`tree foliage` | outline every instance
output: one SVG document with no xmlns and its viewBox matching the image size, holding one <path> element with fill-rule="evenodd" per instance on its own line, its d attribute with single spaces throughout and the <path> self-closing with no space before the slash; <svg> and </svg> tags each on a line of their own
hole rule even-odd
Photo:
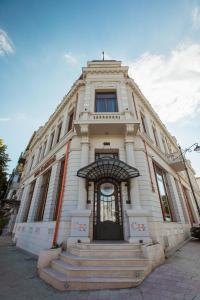
<svg viewBox="0 0 200 300">
<path fill-rule="evenodd" d="M 8 155 L 6 151 L 7 150 L 7 146 L 4 143 L 2 139 L 0 139 L 0 199 L 2 199 L 5 193 L 7 185 L 7 165 L 10 160 Z"/>
</svg>

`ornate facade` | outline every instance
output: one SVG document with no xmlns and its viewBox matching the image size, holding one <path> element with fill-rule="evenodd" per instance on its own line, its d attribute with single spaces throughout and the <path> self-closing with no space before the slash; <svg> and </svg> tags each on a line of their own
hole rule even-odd
<svg viewBox="0 0 200 300">
<path fill-rule="evenodd" d="M 154 245 L 158 243 L 166 251 L 172 249 L 188 238 L 191 225 L 200 222 L 195 200 L 199 201 L 199 188 L 196 182 L 193 169 L 187 160 L 187 164 L 196 199 L 191 191 L 191 186 L 188 181 L 176 139 L 170 134 L 136 84 L 128 75 L 128 67 L 122 66 L 120 61 L 91 61 L 83 69 L 81 75 L 44 126 L 39 128 L 33 137 L 26 155 L 26 163 L 20 186 L 22 195 L 20 208 L 15 226 L 15 233 L 14 238 L 18 246 L 38 255 L 40 250 L 47 249 L 53 245 L 63 243 L 68 250 L 73 249 L 74 256 L 79 251 L 84 251 L 84 245 L 96 245 L 108 242 L 118 241 L 118 248 L 126 250 L 127 245 Z"/>
</svg>

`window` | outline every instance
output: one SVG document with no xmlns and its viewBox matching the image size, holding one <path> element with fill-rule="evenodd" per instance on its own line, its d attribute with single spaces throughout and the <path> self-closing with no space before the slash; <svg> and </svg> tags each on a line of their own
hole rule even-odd
<svg viewBox="0 0 200 300">
<path fill-rule="evenodd" d="M 57 131 L 57 137 L 56 142 L 57 144 L 60 140 L 61 132 L 62 128 L 62 124 L 61 122 L 58 126 Z"/>
<path fill-rule="evenodd" d="M 53 131 L 50 136 L 50 139 L 49 152 L 52 148 L 54 139 L 55 131 Z"/>
<path fill-rule="evenodd" d="M 181 192 L 179 184 L 177 179 L 175 177 L 174 179 L 175 183 L 177 192 L 179 197 L 179 199 L 182 209 L 184 217 L 184 219 L 187 223 L 188 222 L 188 218 L 184 204 L 183 198 Z"/>
<path fill-rule="evenodd" d="M 62 185 L 62 181 L 64 172 L 64 166 L 65 162 L 64 158 L 61 162 L 59 177 L 58 182 L 57 192 L 56 196 L 55 207 L 53 217 L 53 221 L 55 221 L 57 216 L 58 210 L 59 199 Z"/>
<path fill-rule="evenodd" d="M 169 202 L 169 198 L 167 189 L 166 182 L 165 172 L 160 168 L 156 165 L 154 164 L 155 173 L 157 184 L 160 200 L 163 216 L 164 221 L 171 222 L 173 221 L 173 219 Z"/>
<path fill-rule="evenodd" d="M 190 202 L 188 194 L 188 192 L 187 188 L 185 188 L 182 184 L 182 189 L 184 196 L 187 209 L 191 225 L 192 224 L 196 223 L 195 222 L 194 214 L 193 213 Z"/>
<path fill-rule="evenodd" d="M 44 143 L 43 148 L 41 159 L 44 157 L 47 145 L 47 139 Z"/>
<path fill-rule="evenodd" d="M 152 128 L 155 141 L 157 146 L 159 146 L 158 142 L 158 138 L 156 129 L 153 125 Z"/>
<path fill-rule="evenodd" d="M 141 117 L 141 119 L 143 131 L 144 132 L 147 134 L 147 129 L 145 117 L 143 113 L 140 113 Z"/>
<path fill-rule="evenodd" d="M 42 151 L 42 145 L 39 149 L 38 153 L 37 162 L 38 163 L 39 163 Z"/>
<path fill-rule="evenodd" d="M 162 137 L 162 141 L 164 149 L 165 154 L 169 153 L 167 151 L 167 149 L 166 142 L 164 138 L 165 137 Z"/>
<path fill-rule="evenodd" d="M 69 132 L 72 128 L 74 116 L 74 112 L 71 112 L 69 116 L 68 128 L 67 132 Z"/>
<path fill-rule="evenodd" d="M 29 213 L 32 200 L 35 186 L 36 181 L 33 181 L 30 185 L 30 187 L 27 200 L 26 201 L 26 206 L 22 222 L 27 222 Z"/>
<path fill-rule="evenodd" d="M 44 173 L 43 177 L 42 182 L 40 193 L 39 199 L 38 201 L 38 205 L 35 218 L 35 221 L 42 221 L 43 219 L 44 213 L 46 202 L 48 192 L 50 177 L 51 173 L 51 169 Z"/>
<path fill-rule="evenodd" d="M 31 159 L 31 161 L 29 171 L 31 170 L 33 165 L 34 159 L 34 154 Z"/>
<path fill-rule="evenodd" d="M 117 105 L 117 101 L 116 92 L 96 92 L 95 103 L 95 111 L 98 112 L 117 112 L 118 110 Z"/>
</svg>

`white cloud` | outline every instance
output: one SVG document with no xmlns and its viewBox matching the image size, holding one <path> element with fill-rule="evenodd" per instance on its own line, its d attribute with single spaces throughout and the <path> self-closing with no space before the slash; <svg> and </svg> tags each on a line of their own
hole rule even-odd
<svg viewBox="0 0 200 300">
<path fill-rule="evenodd" d="M 143 54 L 139 59 L 128 63 L 130 67 L 129 71 L 130 75 L 140 87 L 142 92 L 150 102 L 163 121 L 170 122 L 175 122 L 183 118 L 194 116 L 195 114 L 200 112 L 200 44 L 192 44 L 190 45 L 183 45 L 178 47 L 172 51 L 169 57 L 147 53 Z"/>
<path fill-rule="evenodd" d="M 11 118 L 5 118 L 7 117 L 1 118 L 0 116 L 0 122 L 7 122 L 11 120 Z"/>
<path fill-rule="evenodd" d="M 14 53 L 14 46 L 12 42 L 5 31 L 1 29 L 0 30 L 0 56 L 6 55 Z"/>
<path fill-rule="evenodd" d="M 65 59 L 68 63 L 73 64 L 77 64 L 78 62 L 77 58 L 73 55 L 70 53 L 65 53 L 64 56 Z"/>
<path fill-rule="evenodd" d="M 193 27 L 197 29 L 198 28 L 200 27 L 200 8 L 197 6 L 193 8 L 191 15 L 193 26 Z"/>
</svg>

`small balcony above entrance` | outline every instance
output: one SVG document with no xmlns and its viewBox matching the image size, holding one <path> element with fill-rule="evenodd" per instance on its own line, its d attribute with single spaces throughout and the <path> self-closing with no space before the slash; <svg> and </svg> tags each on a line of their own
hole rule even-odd
<svg viewBox="0 0 200 300">
<path fill-rule="evenodd" d="M 132 125 L 133 127 L 133 135 L 137 135 L 136 134 L 139 128 L 139 123 L 135 118 L 133 114 L 129 112 L 101 112 L 97 113 L 97 112 L 93 113 L 89 112 L 82 112 L 79 117 L 79 119 L 74 121 L 75 128 L 78 135 L 81 134 L 81 126 L 84 125 L 88 125 L 88 129 L 90 134 L 106 135 L 111 134 L 124 134 L 126 129 L 127 124 L 128 125 Z"/>
</svg>

